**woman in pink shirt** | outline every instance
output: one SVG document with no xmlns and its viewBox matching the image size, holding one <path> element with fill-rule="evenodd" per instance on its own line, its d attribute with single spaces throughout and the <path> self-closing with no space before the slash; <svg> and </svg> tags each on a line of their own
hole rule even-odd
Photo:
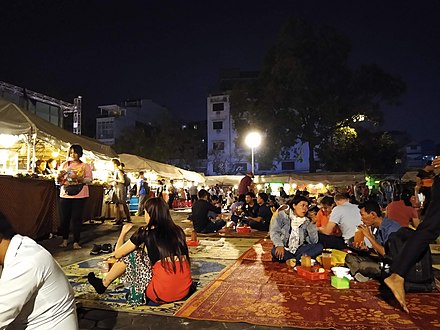
<svg viewBox="0 0 440 330">
<path fill-rule="evenodd" d="M 83 154 L 83 148 L 79 145 L 72 145 L 69 150 L 69 159 L 60 165 L 59 172 L 57 179 L 61 186 L 60 195 L 60 206 L 62 216 L 60 230 L 63 237 L 63 241 L 59 247 L 67 247 L 69 234 L 70 223 L 72 222 L 73 236 L 73 249 L 82 249 L 79 244 L 82 221 L 82 215 L 86 199 L 89 197 L 89 187 L 86 185 L 92 181 L 92 170 L 90 165 L 85 163 L 80 160 Z"/>
</svg>

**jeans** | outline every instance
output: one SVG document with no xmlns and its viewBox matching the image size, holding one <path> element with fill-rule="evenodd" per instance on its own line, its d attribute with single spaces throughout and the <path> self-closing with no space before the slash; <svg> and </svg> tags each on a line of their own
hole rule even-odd
<svg viewBox="0 0 440 330">
<path fill-rule="evenodd" d="M 314 258 L 319 255 L 320 255 L 323 249 L 323 248 L 322 244 L 318 243 L 314 244 L 304 244 L 298 247 L 295 253 L 291 253 L 291 252 L 285 249 L 284 252 L 284 258 L 278 261 L 283 262 L 284 262 L 289 259 L 296 259 L 298 263 L 301 258 L 302 255 L 308 255 Z M 276 248 L 274 245 L 271 251 L 272 257 L 275 259 L 279 259 L 275 256 L 275 252 Z"/>
</svg>

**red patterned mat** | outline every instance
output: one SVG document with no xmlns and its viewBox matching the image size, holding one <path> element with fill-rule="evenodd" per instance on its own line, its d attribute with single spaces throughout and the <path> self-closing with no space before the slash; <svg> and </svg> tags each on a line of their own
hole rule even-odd
<svg viewBox="0 0 440 330">
<path fill-rule="evenodd" d="M 418 294 L 407 294 L 407 300 L 411 314 L 407 315 L 396 305 L 390 305 L 380 296 L 378 283 L 374 281 L 363 283 L 350 281 L 351 289 L 339 290 L 331 287 L 329 280 L 311 281 L 302 278 L 284 264 L 260 261 L 265 258 L 265 254 L 259 254 L 255 246 L 239 260 L 222 274 L 211 284 L 184 304 L 175 316 L 206 320 L 240 322 L 245 322 L 259 325 L 310 328 L 363 329 L 440 329 L 440 293 Z M 249 260 L 251 256 L 257 256 L 257 260 Z M 263 241 L 262 246 L 268 242 Z"/>
</svg>

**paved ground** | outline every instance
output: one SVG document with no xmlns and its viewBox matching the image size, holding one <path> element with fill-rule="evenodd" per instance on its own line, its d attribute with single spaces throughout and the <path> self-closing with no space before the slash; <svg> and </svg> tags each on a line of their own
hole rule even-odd
<svg viewBox="0 0 440 330">
<path fill-rule="evenodd" d="M 143 315 L 130 313 L 92 309 L 88 309 L 78 306 L 78 312 L 80 329 L 158 329 L 162 328 L 167 330 L 172 329 L 275 329 L 272 327 L 257 326 L 244 323 L 229 323 L 206 321 L 198 321 L 175 317 L 171 317 L 151 315 Z M 81 242 L 83 247 L 81 250 L 72 250 L 71 245 L 66 249 L 59 248 L 58 246 L 61 242 L 61 238 L 54 238 L 40 242 L 46 249 L 48 249 L 62 266 L 68 265 L 88 258 L 93 244 L 115 243 L 119 234 L 120 227 L 114 225 L 109 221 L 104 221 L 104 223 L 98 222 L 84 224 L 81 238 Z M 173 218 L 175 222 L 183 227 L 189 226 L 181 221 L 187 218 L 188 213 L 176 212 L 172 212 Z M 143 218 L 139 217 L 132 217 L 135 226 L 140 226 L 143 222 Z"/>
</svg>

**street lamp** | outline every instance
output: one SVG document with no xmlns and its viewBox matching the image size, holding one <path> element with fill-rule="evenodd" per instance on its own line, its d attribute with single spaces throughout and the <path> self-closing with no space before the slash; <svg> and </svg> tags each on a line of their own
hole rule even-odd
<svg viewBox="0 0 440 330">
<path fill-rule="evenodd" d="M 246 145 L 251 148 L 251 170 L 255 175 L 254 170 L 254 149 L 258 147 L 260 145 L 261 141 L 261 137 L 260 133 L 256 132 L 251 132 L 246 136 L 245 141 Z"/>
</svg>

